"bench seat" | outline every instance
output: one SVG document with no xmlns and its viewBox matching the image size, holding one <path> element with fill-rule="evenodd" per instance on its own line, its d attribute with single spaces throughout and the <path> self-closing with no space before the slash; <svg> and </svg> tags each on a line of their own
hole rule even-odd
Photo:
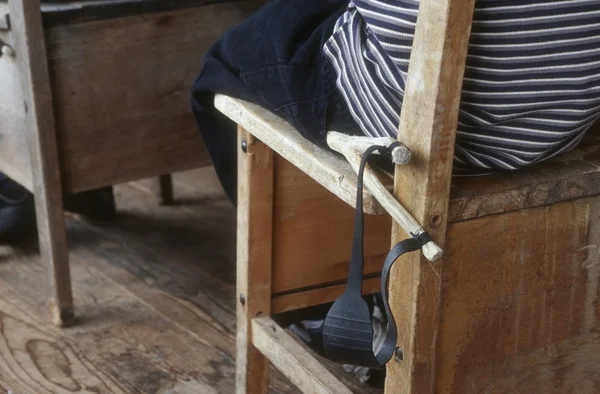
<svg viewBox="0 0 600 394">
<path fill-rule="evenodd" d="M 540 206 L 573 199 L 600 194 L 600 123 L 588 133 L 582 143 L 574 150 L 566 154 L 524 170 L 477 177 L 455 177 L 453 181 L 448 222 L 455 222 L 484 216 Z M 257 105 L 222 95 L 216 95 L 215 107 L 260 140 L 299 169 L 352 207 L 355 205 L 357 177 L 346 160 L 335 152 L 319 147 L 302 137 L 289 123 Z M 364 190 L 364 212 L 370 214 L 382 214 L 384 210 L 369 192 Z M 388 178 L 386 183 L 391 184 L 392 180 Z"/>
<path fill-rule="evenodd" d="M 481 177 L 472 177 L 453 178 L 448 222 L 454 222 L 462 220 L 541 206 L 600 194 L 600 122 L 596 122 L 588 132 L 581 144 L 570 152 L 523 170 Z"/>
<path fill-rule="evenodd" d="M 356 176 L 345 159 L 336 153 L 317 146 L 306 140 L 285 121 L 257 105 L 217 94 L 214 106 L 275 152 L 273 203 L 274 207 L 273 230 L 272 311 L 279 312 L 332 301 L 343 287 L 347 273 L 347 263 L 351 247 L 356 189 Z M 495 222 L 494 215 L 521 217 L 523 213 L 569 201 L 581 201 L 600 194 L 600 136 L 594 127 L 578 148 L 555 159 L 521 171 L 500 173 L 492 176 L 454 178 L 449 209 L 449 241 L 447 255 L 456 253 L 454 240 L 459 239 L 464 232 L 472 231 L 475 218 L 490 224 Z M 366 192 L 364 198 L 366 216 L 365 247 L 365 293 L 379 291 L 379 274 L 384 257 L 389 249 L 391 221 L 370 193 Z M 502 231 L 498 224 L 494 224 L 491 231 Z M 541 218 L 537 212 L 538 223 Z"/>
</svg>

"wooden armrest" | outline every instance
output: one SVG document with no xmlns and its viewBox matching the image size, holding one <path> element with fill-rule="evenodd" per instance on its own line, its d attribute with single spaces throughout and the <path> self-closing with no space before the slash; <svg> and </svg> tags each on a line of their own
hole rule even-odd
<svg viewBox="0 0 600 394">
<path fill-rule="evenodd" d="M 218 94 L 215 99 L 215 107 L 228 117 L 253 135 L 277 153 L 293 164 L 346 203 L 354 207 L 357 193 L 357 177 L 349 164 L 342 156 L 314 144 L 303 137 L 286 121 L 257 105 L 241 100 Z M 363 195 L 363 202 L 364 212 L 370 214 L 381 214 L 385 212 L 378 202 L 369 191 L 365 189 Z"/>
</svg>

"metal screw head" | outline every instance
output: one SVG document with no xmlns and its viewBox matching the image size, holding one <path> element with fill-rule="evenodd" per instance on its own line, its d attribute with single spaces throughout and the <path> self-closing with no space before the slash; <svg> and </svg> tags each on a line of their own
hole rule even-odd
<svg viewBox="0 0 600 394">
<path fill-rule="evenodd" d="M 245 305 L 246 301 L 245 295 L 243 294 L 244 293 L 240 294 L 239 300 L 241 304 L 241 305 Z"/>
<path fill-rule="evenodd" d="M 246 140 L 243 140 L 241 146 L 243 152 L 246 153 L 247 153 L 248 149 L 248 145 Z"/>
<path fill-rule="evenodd" d="M 401 348 L 399 347 L 397 347 L 395 351 L 395 355 L 394 357 L 396 362 L 399 362 L 403 361 L 403 352 Z"/>
</svg>

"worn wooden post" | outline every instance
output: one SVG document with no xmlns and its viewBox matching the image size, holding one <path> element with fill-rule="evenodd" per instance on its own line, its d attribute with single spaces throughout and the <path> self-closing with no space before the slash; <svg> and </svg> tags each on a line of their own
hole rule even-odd
<svg viewBox="0 0 600 394">
<path fill-rule="evenodd" d="M 401 116 L 399 138 L 411 151 L 412 161 L 409 166 L 397 166 L 395 173 L 395 195 L 417 221 L 421 223 L 440 247 L 444 246 L 456 130 L 463 78 L 474 7 L 474 0 L 421 0 Z M 426 260 L 421 254 L 413 253 L 403 257 L 394 267 L 390 281 L 390 302 L 394 316 L 403 319 L 398 327 L 399 345 L 403 352 L 403 361 L 390 361 L 386 383 L 386 393 L 431 393 L 435 391 L 435 374 L 436 342 L 438 332 L 442 260 L 433 263 Z M 396 224 L 392 232 L 392 244 L 407 237 Z"/>
<path fill-rule="evenodd" d="M 266 357 L 252 345 L 251 320 L 259 315 L 270 315 L 271 308 L 271 277 L 272 253 L 274 158 L 272 150 L 240 127 L 238 135 L 238 202 L 237 225 L 237 323 L 236 393 L 241 394 L 266 394 L 268 390 L 269 363 Z"/>
<path fill-rule="evenodd" d="M 48 264 L 50 289 L 49 310 L 51 321 L 61 327 L 72 323 L 74 316 L 67 243 L 65 231 L 60 172 L 56 139 L 51 87 L 49 77 L 43 28 L 39 0 L 9 0 L 12 32 L 15 42 L 15 56 L 18 63 L 23 91 L 24 105 L 27 118 L 28 134 L 27 139 L 30 150 L 31 161 L 41 259 Z"/>
</svg>

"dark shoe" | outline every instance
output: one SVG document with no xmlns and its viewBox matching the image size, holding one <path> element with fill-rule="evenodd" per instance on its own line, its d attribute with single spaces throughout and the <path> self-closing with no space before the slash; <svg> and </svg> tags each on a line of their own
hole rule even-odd
<svg viewBox="0 0 600 394">
<path fill-rule="evenodd" d="M 0 242 L 11 241 L 31 235 L 35 233 L 35 208 L 33 195 L 21 186 L 0 172 Z M 116 212 L 114 197 L 112 187 L 103 188 L 69 195 L 64 197 L 64 210 L 83 215 L 93 220 L 111 220 L 115 218 Z"/>
<path fill-rule="evenodd" d="M 16 239 L 23 236 L 34 232 L 35 226 L 35 215 L 34 202 L 31 194 L 24 188 L 4 175 L 0 173 L 0 240 L 4 241 Z"/>
</svg>

